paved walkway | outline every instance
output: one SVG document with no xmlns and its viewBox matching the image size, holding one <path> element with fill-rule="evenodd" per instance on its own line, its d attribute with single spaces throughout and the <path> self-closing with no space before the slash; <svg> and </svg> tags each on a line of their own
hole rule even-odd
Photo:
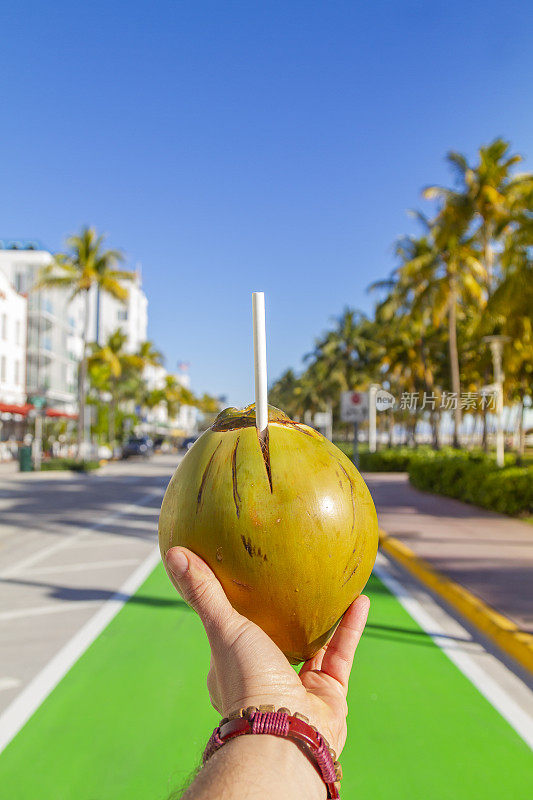
<svg viewBox="0 0 533 800">
<path fill-rule="evenodd" d="M 422 492 L 410 486 L 406 473 L 366 473 L 364 477 L 372 494 L 378 513 L 380 527 L 388 534 L 397 538 L 437 570 L 454 580 L 511 620 L 524 631 L 533 633 L 533 525 L 484 510 L 456 500 Z"/>
</svg>

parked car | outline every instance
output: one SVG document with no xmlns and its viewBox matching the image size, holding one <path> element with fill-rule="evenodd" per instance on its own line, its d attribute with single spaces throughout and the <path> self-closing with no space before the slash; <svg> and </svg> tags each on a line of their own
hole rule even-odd
<svg viewBox="0 0 533 800">
<path fill-rule="evenodd" d="M 139 456 L 145 458 L 150 458 L 153 454 L 153 441 L 148 437 L 144 436 L 136 437 L 134 436 L 129 438 L 122 448 L 122 458 L 126 459 L 133 456 Z"/>
</svg>

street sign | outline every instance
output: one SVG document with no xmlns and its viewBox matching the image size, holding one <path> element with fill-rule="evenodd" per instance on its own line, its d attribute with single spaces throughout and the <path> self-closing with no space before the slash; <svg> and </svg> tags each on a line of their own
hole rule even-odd
<svg viewBox="0 0 533 800">
<path fill-rule="evenodd" d="M 378 411 L 384 411 L 388 409 L 393 407 L 395 402 L 394 396 L 382 388 L 378 388 L 375 394 L 375 406 Z"/>
<path fill-rule="evenodd" d="M 369 397 L 367 392 L 351 391 L 341 393 L 341 420 L 345 422 L 361 422 L 367 419 L 369 408 Z"/>
</svg>

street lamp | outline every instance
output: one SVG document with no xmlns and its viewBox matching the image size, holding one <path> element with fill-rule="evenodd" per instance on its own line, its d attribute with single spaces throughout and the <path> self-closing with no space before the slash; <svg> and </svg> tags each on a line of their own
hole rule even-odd
<svg viewBox="0 0 533 800">
<path fill-rule="evenodd" d="M 502 366 L 502 360 L 503 344 L 510 340 L 510 337 L 503 335 L 492 335 L 483 337 L 485 343 L 489 344 L 492 356 L 493 365 L 494 387 L 496 388 L 497 400 L 497 418 L 496 441 L 496 460 L 499 467 L 504 467 L 504 442 L 503 419 L 503 382 L 504 378 Z"/>
</svg>

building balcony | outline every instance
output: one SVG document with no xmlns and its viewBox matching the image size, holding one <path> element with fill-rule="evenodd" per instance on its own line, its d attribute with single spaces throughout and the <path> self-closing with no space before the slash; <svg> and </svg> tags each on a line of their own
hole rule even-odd
<svg viewBox="0 0 533 800">
<path fill-rule="evenodd" d="M 39 363 L 43 362 L 49 363 L 53 360 L 57 360 L 57 354 L 54 354 L 52 350 L 47 348 L 41 347 L 36 347 L 29 345 L 27 352 L 27 358 L 28 362 Z"/>
</svg>

